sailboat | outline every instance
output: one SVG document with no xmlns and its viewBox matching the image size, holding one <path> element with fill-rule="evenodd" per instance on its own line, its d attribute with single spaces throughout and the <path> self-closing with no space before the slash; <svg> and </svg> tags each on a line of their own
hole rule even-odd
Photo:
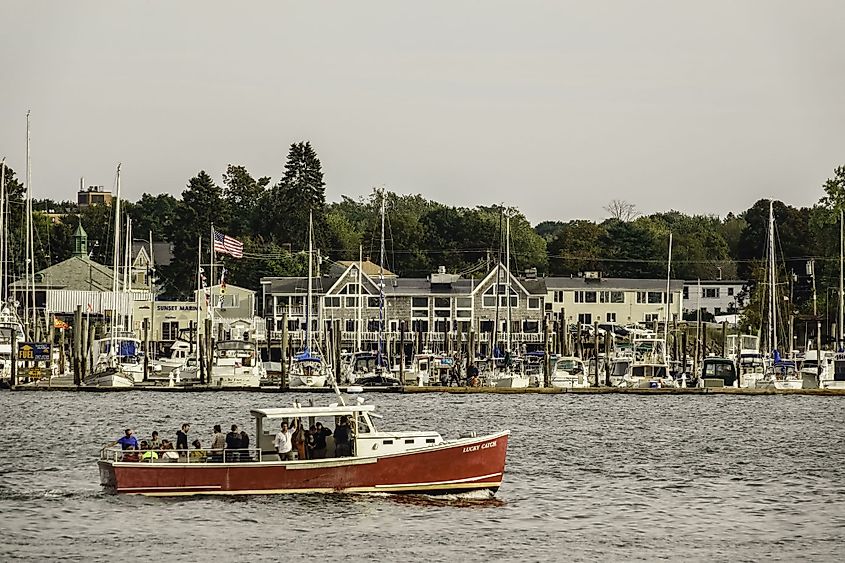
<svg viewBox="0 0 845 563">
<path fill-rule="evenodd" d="M 115 387 L 131 387 L 143 380 L 144 372 L 141 341 L 122 326 L 126 301 L 127 279 L 124 272 L 123 291 L 119 291 L 120 285 L 118 274 L 121 264 L 121 236 L 120 173 L 121 165 L 118 163 L 116 181 L 116 193 L 113 202 L 115 211 L 112 290 L 111 294 L 112 304 L 112 314 L 111 325 L 108 335 L 92 342 L 92 354 L 95 359 L 93 368 L 84 381 L 85 385 Z"/>
<path fill-rule="evenodd" d="M 819 387 L 826 389 L 845 389 L 845 351 L 842 347 L 842 336 L 844 327 L 843 323 L 845 320 L 845 213 L 840 209 L 840 268 L 839 291 L 839 321 L 837 327 L 838 331 L 837 346 L 836 352 L 833 356 L 832 364 L 827 369 L 823 369 L 819 381 Z M 821 361 L 820 357 L 817 361 Z"/>
<path fill-rule="evenodd" d="M 322 358 L 313 352 L 312 318 L 313 308 L 313 225 L 312 214 L 309 212 L 308 283 L 306 302 L 306 330 L 305 347 L 303 352 L 294 356 L 290 380 L 290 387 L 325 387 L 326 379 Z"/>
<path fill-rule="evenodd" d="M 527 388 L 531 379 L 524 373 L 522 362 L 513 362 L 513 354 L 511 337 L 512 321 L 512 312 L 511 308 L 512 300 L 512 289 L 510 269 L 510 233 L 509 224 L 510 214 L 506 213 L 505 241 L 507 265 L 503 268 L 506 279 L 505 286 L 505 297 L 507 305 L 507 313 L 506 350 L 505 357 L 500 359 L 495 357 L 495 351 L 498 347 L 498 339 L 494 338 L 494 351 L 493 372 L 489 382 L 495 387 L 518 388 Z M 498 290 L 503 269 L 500 261 L 497 268 L 494 295 Z M 496 294 L 496 325 L 498 325 L 498 309 L 500 305 L 501 297 Z M 504 365 L 500 368 L 496 365 L 500 360 Z"/>
<path fill-rule="evenodd" d="M 781 312 L 777 306 L 779 302 L 777 290 L 777 272 L 775 254 L 775 224 L 773 210 L 773 201 L 770 201 L 769 212 L 769 225 L 767 247 L 767 312 L 768 325 L 767 330 L 766 354 L 769 358 L 769 362 L 762 377 L 754 382 L 754 388 L 797 389 L 803 388 L 803 379 L 795 361 L 783 359 L 779 349 L 778 323 Z"/>
<path fill-rule="evenodd" d="M 0 163 L 0 296 L 3 300 L 0 304 L 0 380 L 10 379 L 12 370 L 12 352 L 13 332 L 17 342 L 26 341 L 24 329 L 13 302 L 9 300 L 7 279 L 8 235 L 8 200 L 5 189 L 5 168 L 5 156 Z"/>
</svg>

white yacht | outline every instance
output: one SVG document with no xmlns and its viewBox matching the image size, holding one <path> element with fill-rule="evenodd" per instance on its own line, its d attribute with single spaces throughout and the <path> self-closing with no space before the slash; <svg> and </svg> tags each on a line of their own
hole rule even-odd
<svg viewBox="0 0 845 563">
<path fill-rule="evenodd" d="M 623 387 L 651 388 L 678 387 L 677 382 L 671 377 L 667 355 L 665 341 L 658 338 L 642 338 L 633 340 L 633 356 L 630 361 L 627 373 L 622 376 L 618 386 Z"/>
<path fill-rule="evenodd" d="M 92 355 L 94 359 L 93 369 L 85 376 L 84 384 L 94 386 L 131 387 L 143 380 L 144 372 L 143 354 L 141 341 L 130 331 L 114 329 L 109 336 L 94 341 L 92 347 Z"/>
<path fill-rule="evenodd" d="M 577 357 L 571 356 L 565 356 L 557 359 L 554 365 L 551 380 L 552 387 L 565 388 L 582 388 L 589 387 L 587 375 L 587 370 L 584 361 Z"/>
<path fill-rule="evenodd" d="M 256 352 L 256 347 L 253 342 L 237 340 L 224 340 L 217 343 L 214 350 L 211 371 L 208 380 L 209 387 L 259 387 L 261 379 L 266 375 L 261 361 Z"/>
</svg>

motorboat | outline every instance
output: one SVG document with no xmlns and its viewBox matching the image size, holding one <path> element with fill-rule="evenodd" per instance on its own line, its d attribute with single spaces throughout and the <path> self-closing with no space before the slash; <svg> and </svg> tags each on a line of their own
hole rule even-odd
<svg viewBox="0 0 845 563">
<path fill-rule="evenodd" d="M 552 387 L 565 388 L 582 388 L 589 387 L 585 362 L 580 358 L 572 356 L 565 356 L 559 358 L 555 361 L 551 379 L 551 383 Z"/>
<path fill-rule="evenodd" d="M 262 363 L 256 353 L 256 347 L 253 342 L 241 340 L 224 340 L 216 343 L 213 354 L 212 364 L 208 380 L 209 387 L 259 387 L 261 380 L 265 375 Z"/>
<path fill-rule="evenodd" d="M 633 353 L 627 372 L 622 377 L 618 385 L 619 387 L 651 388 L 678 387 L 677 383 L 671 376 L 666 350 L 665 341 L 658 338 L 635 338 L 632 343 Z"/>
<path fill-rule="evenodd" d="M 482 490 L 497 491 L 503 482 L 509 434 L 508 429 L 476 438 L 473 432 L 454 439 L 445 439 L 435 431 L 381 431 L 375 427 L 375 405 L 366 404 L 361 396 L 355 404 L 331 404 L 327 406 L 302 406 L 297 403 L 290 407 L 253 409 L 249 412 L 255 420 L 255 448 L 241 450 L 236 461 L 212 451 L 210 456 L 185 456 L 174 462 L 143 462 L 143 451 L 126 452 L 118 445 L 103 446 L 98 462 L 100 484 L 108 493 L 159 496 L 276 494 L 291 493 L 401 493 L 450 494 Z M 296 449 L 282 460 L 274 448 L 274 437 L 283 421 L 293 428 L 314 424 L 318 420 L 328 429 L 342 423 L 349 426 L 350 446 L 342 449 L 336 446 L 332 437 L 327 438 L 327 449 L 317 458 L 300 457 Z"/>
<path fill-rule="evenodd" d="M 405 376 L 408 381 L 408 375 L 411 381 L 416 380 L 417 385 L 424 386 L 430 385 L 447 384 L 451 378 L 451 373 L 455 366 L 455 359 L 450 356 L 442 354 L 436 354 L 429 352 L 414 355 L 412 362 L 411 373 Z"/>
<path fill-rule="evenodd" d="M 703 359 L 701 372 L 697 378 L 696 386 L 701 388 L 708 387 L 732 387 L 736 385 L 737 377 L 736 365 L 733 361 L 727 358 L 719 357 L 707 357 Z"/>
<path fill-rule="evenodd" d="M 833 358 L 831 370 L 827 370 L 820 381 L 820 388 L 827 389 L 845 389 L 845 353 L 841 352 L 837 352 Z"/>
</svg>

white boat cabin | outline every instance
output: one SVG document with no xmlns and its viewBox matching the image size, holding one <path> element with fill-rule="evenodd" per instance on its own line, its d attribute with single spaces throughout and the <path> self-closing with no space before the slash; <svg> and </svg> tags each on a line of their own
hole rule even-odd
<svg viewBox="0 0 845 563">
<path fill-rule="evenodd" d="M 249 412 L 255 418 L 257 447 L 261 450 L 261 460 L 271 461 L 275 453 L 274 441 L 282 422 L 287 422 L 290 428 L 297 419 L 307 429 L 319 422 L 332 432 L 343 417 L 348 417 L 351 428 L 352 457 L 369 458 L 401 453 L 442 444 L 443 440 L 439 433 L 430 431 L 378 431 L 373 423 L 373 418 L 381 417 L 374 413 L 375 405 L 357 403 L 353 405 L 330 405 L 326 407 L 307 407 L 297 406 L 286 408 L 254 409 Z M 326 458 L 334 457 L 334 438 L 328 437 Z M 304 463 L 312 460 L 297 460 Z"/>
</svg>

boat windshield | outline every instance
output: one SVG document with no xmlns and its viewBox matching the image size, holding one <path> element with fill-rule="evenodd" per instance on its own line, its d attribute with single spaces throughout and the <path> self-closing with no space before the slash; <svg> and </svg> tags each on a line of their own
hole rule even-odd
<svg viewBox="0 0 845 563">
<path fill-rule="evenodd" d="M 611 367 L 611 375 L 619 377 L 624 376 L 627 372 L 631 362 L 629 361 L 615 361 Z"/>
<path fill-rule="evenodd" d="M 722 378 L 734 376 L 734 367 L 732 363 L 726 362 L 707 362 L 704 367 L 704 377 Z"/>
<path fill-rule="evenodd" d="M 572 370 L 583 371 L 580 363 L 573 359 L 561 359 L 556 364 L 556 369 L 563 370 L 571 372 Z"/>
<path fill-rule="evenodd" d="M 666 367 L 661 365 L 639 365 L 632 368 L 632 375 L 635 377 L 658 377 L 662 378 L 666 377 Z"/>
<path fill-rule="evenodd" d="M 117 353 L 120 357 L 135 356 L 139 354 L 139 343 L 133 340 L 116 340 L 116 345 Z M 107 340 L 103 342 L 103 350 L 105 353 L 109 353 L 111 349 L 111 340 Z"/>
</svg>

